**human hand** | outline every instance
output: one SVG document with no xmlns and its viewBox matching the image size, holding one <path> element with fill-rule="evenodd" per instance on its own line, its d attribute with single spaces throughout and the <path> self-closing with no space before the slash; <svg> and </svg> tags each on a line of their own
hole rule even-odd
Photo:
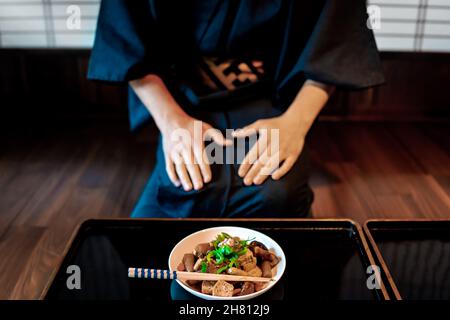
<svg viewBox="0 0 450 320">
<path fill-rule="evenodd" d="M 206 153 L 205 154 L 204 139 L 209 138 L 220 146 L 227 146 L 233 143 L 229 140 L 225 139 L 221 132 L 213 127 L 209 124 L 198 120 L 187 115 L 182 115 L 168 121 L 162 126 L 161 130 L 163 141 L 163 149 L 165 157 L 166 170 L 169 178 L 176 187 L 182 186 L 185 191 L 189 191 L 193 188 L 198 191 L 207 183 L 211 181 L 211 171 Z"/>
<path fill-rule="evenodd" d="M 237 138 L 242 138 L 259 133 L 258 141 L 252 147 L 245 157 L 238 171 L 239 176 L 243 178 L 245 185 L 260 185 L 270 176 L 275 180 L 282 178 L 293 166 L 302 152 L 307 131 L 296 119 L 284 114 L 278 117 L 259 120 L 241 129 L 234 131 L 233 136 Z"/>
</svg>

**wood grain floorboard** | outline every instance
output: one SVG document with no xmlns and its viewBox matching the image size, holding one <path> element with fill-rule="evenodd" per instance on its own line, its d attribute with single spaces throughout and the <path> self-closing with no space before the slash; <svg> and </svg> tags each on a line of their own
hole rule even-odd
<svg viewBox="0 0 450 320">
<path fill-rule="evenodd" d="M 18 282 L 25 274 L 27 266 L 31 256 L 44 232 L 44 228 L 34 227 L 11 227 L 6 233 L 0 242 L 0 299 L 7 299 L 11 298 L 15 287 Z M 26 298 L 22 296 L 18 298 Z"/>
<path fill-rule="evenodd" d="M 446 139 L 434 140 L 426 137 L 420 124 L 384 124 L 370 123 L 345 125 L 332 123 L 328 124 L 322 123 L 312 138 L 313 157 L 316 167 L 321 166 L 322 175 L 313 174 L 312 184 L 316 192 L 314 211 L 316 217 L 346 216 L 362 223 L 366 217 L 413 218 L 425 218 L 450 217 L 449 197 L 445 185 L 446 173 L 450 165 L 450 159 L 445 146 L 440 148 L 441 143 L 445 144 Z M 360 202 L 365 210 L 362 211 L 349 210 L 349 196 L 352 192 L 359 195 L 352 203 Z M 328 183 L 323 181 L 323 177 L 328 177 Z M 342 166 L 338 170 L 334 166 Z M 418 140 L 418 145 L 413 144 Z"/>
<path fill-rule="evenodd" d="M 10 133 L 0 139 L 0 298 L 21 299 L 35 299 L 40 297 L 48 280 L 61 261 L 66 246 L 78 224 L 87 219 L 99 217 L 127 217 L 133 208 L 152 170 L 156 137 L 154 128 L 133 137 L 127 130 L 126 123 L 101 125 L 91 124 L 51 128 L 43 130 Z M 318 122 L 315 127 L 309 142 L 313 167 L 311 184 L 315 192 L 314 216 L 318 218 L 350 218 L 361 223 L 370 218 L 450 218 L 450 129 L 448 124 L 398 123 L 354 123 Z"/>
</svg>

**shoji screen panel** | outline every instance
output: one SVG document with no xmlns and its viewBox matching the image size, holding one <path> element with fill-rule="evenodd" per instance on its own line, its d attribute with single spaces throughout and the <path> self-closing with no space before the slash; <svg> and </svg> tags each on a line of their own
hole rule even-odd
<svg viewBox="0 0 450 320">
<path fill-rule="evenodd" d="M 100 0 L 0 0 L 0 45 L 3 47 L 42 47 L 46 48 L 59 47 L 90 48 L 93 42 L 96 23 L 99 7 Z"/>
<path fill-rule="evenodd" d="M 92 47 L 100 0 L 0 0 L 0 47 L 58 47 L 88 48 Z M 383 51 L 427 51 L 450 52 L 450 0 L 369 0 L 367 5 L 376 7 L 379 11 L 379 27 L 374 30 L 379 48 Z M 332 1 L 353 1 L 351 0 L 328 0 Z M 295 0 L 299 1 L 311 1 L 309 0 Z"/>
<path fill-rule="evenodd" d="M 368 4 L 379 7 L 380 11 L 380 28 L 374 30 L 379 48 L 386 51 L 439 51 L 450 52 L 450 0 L 369 0 Z"/>
</svg>

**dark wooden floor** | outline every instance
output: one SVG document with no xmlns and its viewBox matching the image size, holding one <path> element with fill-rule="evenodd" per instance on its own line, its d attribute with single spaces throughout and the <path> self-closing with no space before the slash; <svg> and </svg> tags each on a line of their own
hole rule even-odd
<svg viewBox="0 0 450 320">
<path fill-rule="evenodd" d="M 48 279 L 61 259 L 66 245 L 76 226 L 85 219 L 96 217 L 127 217 L 151 171 L 154 140 L 150 131 L 138 137 L 130 135 L 124 125 L 97 125 L 74 126 L 2 133 L 0 140 L 0 299 L 11 298 L 35 298 L 39 297 Z M 311 144 L 314 169 L 311 182 L 315 191 L 314 216 L 318 218 L 333 217 L 350 218 L 362 223 L 369 218 L 450 218 L 450 125 L 446 123 L 413 124 L 397 123 L 362 123 L 320 122 L 315 129 Z"/>
</svg>

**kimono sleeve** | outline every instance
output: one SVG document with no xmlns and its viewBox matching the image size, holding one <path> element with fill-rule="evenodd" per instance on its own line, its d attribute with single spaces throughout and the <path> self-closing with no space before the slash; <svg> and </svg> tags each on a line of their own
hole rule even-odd
<svg viewBox="0 0 450 320">
<path fill-rule="evenodd" d="M 286 87 L 300 78 L 313 80 L 350 89 L 360 89 L 382 84 L 384 80 L 379 55 L 372 30 L 367 25 L 368 14 L 365 0 L 328 0 L 324 2 L 316 21 L 311 27 L 312 31 L 305 41 L 303 49 L 293 62 L 289 71 L 279 87 Z"/>
<path fill-rule="evenodd" d="M 166 65 L 160 39 L 162 35 L 156 23 L 156 19 L 152 13 L 152 1 L 103 0 L 100 9 L 94 45 L 91 55 L 88 73 L 88 79 L 118 82 L 124 82 L 140 78 L 150 73 L 160 74 L 164 72 Z"/>
</svg>

